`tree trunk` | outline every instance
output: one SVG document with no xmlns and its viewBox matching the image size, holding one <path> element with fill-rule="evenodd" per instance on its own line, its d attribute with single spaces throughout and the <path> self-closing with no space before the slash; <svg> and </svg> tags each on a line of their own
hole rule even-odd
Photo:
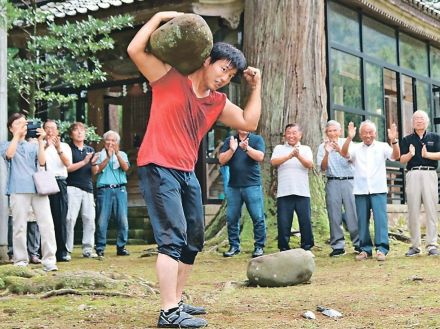
<svg viewBox="0 0 440 329">
<path fill-rule="evenodd" d="M 258 128 L 266 143 L 266 153 L 263 173 L 266 197 L 275 196 L 276 170 L 269 163 L 273 148 L 281 143 L 285 125 L 289 123 L 297 123 L 303 128 L 302 143 L 311 147 L 315 155 L 322 138 L 322 128 L 327 119 L 327 109 L 325 39 L 324 17 L 325 9 L 324 0 L 246 0 L 244 14 L 244 53 L 249 64 L 262 70 L 262 114 Z M 328 237 L 328 226 L 325 208 L 324 185 L 320 175 L 313 172 L 310 181 L 313 226 L 315 235 Z M 276 225 L 270 225 L 276 218 L 275 202 L 266 202 L 268 229 L 273 230 Z M 215 220 L 224 221 L 224 213 Z M 267 236 L 276 237 L 276 229 Z M 211 229 L 215 226 L 212 222 Z"/>
<path fill-rule="evenodd" d="M 311 147 L 315 152 L 322 138 L 322 127 L 327 118 L 327 96 L 325 83 L 326 75 L 324 12 L 324 0 L 284 0 L 270 1 L 246 0 L 244 15 L 244 52 L 250 66 L 254 66 L 261 69 L 263 85 L 262 91 L 263 109 L 258 130 L 265 139 L 267 150 L 272 151 L 275 145 L 279 144 L 286 124 L 294 122 L 300 124 L 304 131 L 302 143 Z"/>
</svg>

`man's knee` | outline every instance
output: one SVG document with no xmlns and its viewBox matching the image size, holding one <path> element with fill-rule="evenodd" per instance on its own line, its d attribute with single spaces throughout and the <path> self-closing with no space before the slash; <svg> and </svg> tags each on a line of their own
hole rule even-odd
<svg viewBox="0 0 440 329">
<path fill-rule="evenodd" d="M 189 265 L 193 265 L 195 261 L 195 259 L 198 253 L 198 251 L 192 251 L 185 248 L 182 251 L 181 256 L 179 260 L 183 263 Z"/>
<path fill-rule="evenodd" d="M 192 265 L 194 264 L 196 256 L 200 250 L 194 251 L 196 250 L 191 250 L 186 247 L 181 247 L 170 245 L 166 245 L 168 246 L 160 246 L 158 247 L 158 251 L 159 253 L 164 254 L 177 261 L 179 261 L 185 264 Z"/>
</svg>

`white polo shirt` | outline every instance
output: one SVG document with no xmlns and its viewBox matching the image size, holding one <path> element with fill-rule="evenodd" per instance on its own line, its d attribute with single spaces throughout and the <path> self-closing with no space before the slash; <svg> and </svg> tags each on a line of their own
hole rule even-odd
<svg viewBox="0 0 440 329">
<path fill-rule="evenodd" d="M 277 198 L 290 195 L 295 195 L 307 197 L 310 197 L 308 170 L 308 168 L 305 168 L 297 158 L 293 157 L 282 164 L 278 167 L 278 181 Z M 282 145 L 277 145 L 274 149 L 271 159 L 282 157 L 287 155 L 293 151 L 294 147 L 286 143 Z M 308 160 L 313 161 L 313 155 L 310 147 L 298 143 L 299 151 L 300 155 Z"/>
<path fill-rule="evenodd" d="M 45 150 L 46 162 L 46 166 L 47 170 L 52 172 L 58 177 L 62 177 L 67 178 L 68 174 L 67 169 L 60 158 L 54 145 L 49 145 Z M 60 144 L 61 150 L 68 159 L 71 164 L 72 162 L 72 153 L 70 148 L 68 144 L 61 142 Z"/>
<path fill-rule="evenodd" d="M 393 150 L 389 144 L 382 142 L 375 141 L 369 146 L 363 143 L 355 144 L 352 145 L 349 150 L 350 159 L 351 159 L 354 171 L 354 180 L 353 193 L 359 195 L 366 194 L 387 193 L 386 164 L 386 159 L 395 160 L 391 158 Z"/>
</svg>

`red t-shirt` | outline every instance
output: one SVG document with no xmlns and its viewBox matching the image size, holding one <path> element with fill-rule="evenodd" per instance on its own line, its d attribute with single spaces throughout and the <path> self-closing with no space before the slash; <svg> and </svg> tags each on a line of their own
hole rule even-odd
<svg viewBox="0 0 440 329">
<path fill-rule="evenodd" d="M 139 167 L 152 163 L 168 168 L 186 171 L 193 171 L 197 160 L 198 150 L 201 140 L 218 118 L 224 108 L 226 101 L 226 95 L 212 90 L 207 97 L 198 98 L 193 91 L 191 81 L 172 67 L 165 75 L 158 80 L 151 83 L 153 97 L 150 116 L 146 132 L 139 151 L 137 162 Z"/>
</svg>

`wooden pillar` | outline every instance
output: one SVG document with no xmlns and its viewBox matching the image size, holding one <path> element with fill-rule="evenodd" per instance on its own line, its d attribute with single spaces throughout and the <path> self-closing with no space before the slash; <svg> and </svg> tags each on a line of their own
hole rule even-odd
<svg viewBox="0 0 440 329">
<path fill-rule="evenodd" d="M 8 137 L 7 122 L 8 111 L 7 104 L 7 34 L 4 26 L 0 25 L 0 142 L 6 141 Z M 8 208 L 7 197 L 5 196 L 7 175 L 6 163 L 2 158 L 0 161 L 0 262 L 8 261 L 7 250 L 8 220 Z"/>
<path fill-rule="evenodd" d="M 96 90 L 92 90 L 88 91 L 88 120 L 87 124 L 92 125 L 96 127 L 96 133 L 101 136 L 105 133 L 105 119 L 104 96 L 104 89 L 98 89 Z"/>
</svg>

